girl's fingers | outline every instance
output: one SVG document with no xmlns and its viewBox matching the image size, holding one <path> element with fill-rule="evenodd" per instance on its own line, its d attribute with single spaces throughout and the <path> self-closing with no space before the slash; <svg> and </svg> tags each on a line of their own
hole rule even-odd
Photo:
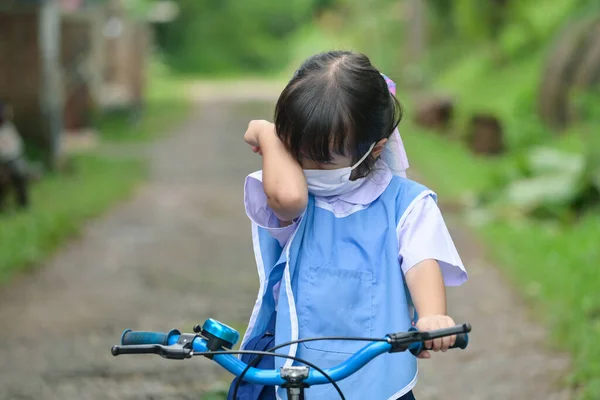
<svg viewBox="0 0 600 400">
<path fill-rule="evenodd" d="M 430 359 L 431 357 L 431 356 L 430 352 L 425 350 L 425 351 L 420 352 L 417 357 L 417 358 L 424 359 Z"/>
<path fill-rule="evenodd" d="M 441 350 L 442 352 L 446 352 L 450 346 L 450 338 L 448 335 L 447 337 L 443 337 L 442 340 Z"/>
<path fill-rule="evenodd" d="M 455 345 L 456 341 L 456 335 L 454 335 L 450 337 L 450 342 L 449 347 L 451 347 Z"/>
<path fill-rule="evenodd" d="M 424 345 L 426 349 L 431 350 L 433 347 L 433 342 L 432 340 L 428 340 L 424 342 Z"/>
<path fill-rule="evenodd" d="M 455 344 L 456 339 L 456 335 L 452 335 L 444 338 L 443 349 L 444 352 Z M 454 321 L 450 318 L 448 318 L 445 325 L 445 328 L 450 328 L 455 325 Z"/>
<path fill-rule="evenodd" d="M 440 351 L 442 348 L 443 342 L 443 338 L 438 338 L 433 340 L 433 350 L 436 352 Z M 433 329 L 436 330 L 441 329 L 441 325 L 438 321 L 436 324 L 436 327 Z"/>
<path fill-rule="evenodd" d="M 440 351 L 442 347 L 442 339 L 440 338 L 438 338 L 433 340 L 433 350 L 436 352 Z"/>
</svg>

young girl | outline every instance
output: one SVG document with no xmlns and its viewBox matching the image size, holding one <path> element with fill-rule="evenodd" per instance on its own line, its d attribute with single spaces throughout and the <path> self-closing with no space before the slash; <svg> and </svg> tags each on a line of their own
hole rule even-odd
<svg viewBox="0 0 600 400">
<path fill-rule="evenodd" d="M 414 322 L 419 330 L 432 330 L 455 326 L 454 321 L 447 315 L 444 285 L 460 285 L 466 281 L 467 275 L 437 206 L 435 194 L 424 186 L 405 178 L 404 171 L 408 166 L 397 128 L 402 116 L 399 103 L 393 95 L 394 84 L 373 67 L 366 55 L 336 51 L 316 55 L 305 61 L 280 95 L 275 112 L 275 125 L 265 121 L 251 121 L 244 139 L 263 160 L 263 170 L 249 175 L 245 185 L 245 210 L 252 221 L 254 249 L 260 280 L 260 290 L 242 346 L 246 349 L 264 350 L 277 344 L 306 337 L 336 336 L 382 337 L 389 333 L 408 330 Z M 339 384 L 347 399 L 414 399 L 412 391 L 417 379 L 417 361 L 409 352 L 382 355 Z M 363 346 L 364 342 L 340 341 L 317 341 L 293 345 L 279 351 L 312 362 L 322 368 L 329 368 L 343 362 Z M 275 389 L 244 383 L 239 391 L 244 399 L 275 399 Z M 334 399 L 337 395 L 332 385 L 318 385 L 306 390 L 307 399 Z M 454 343 L 454 336 L 426 343 L 426 348 L 444 352 Z M 272 368 L 292 365 L 292 360 L 277 358 L 262 361 L 259 367 Z M 285 389 L 277 388 L 277 396 L 285 399 Z M 424 350 L 420 358 L 430 358 L 430 353 Z"/>
</svg>

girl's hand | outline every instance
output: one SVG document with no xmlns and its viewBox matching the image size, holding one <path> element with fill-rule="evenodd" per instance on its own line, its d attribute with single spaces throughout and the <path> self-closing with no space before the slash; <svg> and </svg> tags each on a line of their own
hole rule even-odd
<svg viewBox="0 0 600 400">
<path fill-rule="evenodd" d="M 245 142 L 251 146 L 253 152 L 262 155 L 261 144 L 261 137 L 264 137 L 264 135 L 275 135 L 275 128 L 274 124 L 268 121 L 264 120 L 252 120 L 249 124 L 246 133 L 244 134 L 244 138 Z"/>
<path fill-rule="evenodd" d="M 288 152 L 278 137 L 273 123 L 263 120 L 252 120 L 249 124 L 243 139 L 251 146 L 252 151 L 262 156 L 263 172 L 263 188 L 267 199 L 267 203 L 279 220 L 284 223 L 292 221 L 303 213 L 308 203 L 308 191 L 305 177 L 301 166 Z"/>
<path fill-rule="evenodd" d="M 419 317 L 416 327 L 419 331 L 428 331 L 449 328 L 456 325 L 452 318 L 444 315 L 430 315 L 432 316 Z M 456 340 L 456 335 L 430 340 L 425 342 L 425 348 L 437 352 L 439 351 L 446 352 L 448 348 L 454 345 Z M 425 350 L 418 355 L 418 358 L 430 359 L 431 355 L 429 351 Z"/>
</svg>

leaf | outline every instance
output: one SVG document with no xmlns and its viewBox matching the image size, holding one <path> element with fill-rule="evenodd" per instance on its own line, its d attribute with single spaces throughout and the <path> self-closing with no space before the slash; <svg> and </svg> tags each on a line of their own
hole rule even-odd
<svg viewBox="0 0 600 400">
<path fill-rule="evenodd" d="M 586 142 L 587 149 L 586 152 L 586 171 L 588 171 L 588 175 L 591 185 L 595 187 L 600 192 L 600 135 L 592 134 L 588 135 Z"/>
<path fill-rule="evenodd" d="M 495 217 L 494 211 L 490 207 L 484 208 L 477 207 L 475 208 L 467 209 L 465 216 L 467 222 L 470 226 L 475 227 L 480 227 L 485 225 L 493 221 Z"/>
<path fill-rule="evenodd" d="M 561 175 L 545 175 L 513 182 L 507 188 L 505 194 L 505 198 L 508 203 L 524 211 L 530 211 L 544 204 L 562 205 L 567 206 L 579 195 L 580 189 L 580 182 L 578 174 L 568 173 L 563 172 Z"/>
<path fill-rule="evenodd" d="M 592 181 L 593 186 L 599 191 L 600 191 L 600 168 L 598 168 L 592 175 L 591 179 Z"/>
<path fill-rule="evenodd" d="M 581 154 L 569 153 L 546 147 L 537 147 L 530 151 L 527 158 L 528 160 L 529 167 L 533 175 L 539 175 L 549 173 L 557 173 L 566 172 L 574 174 L 581 174 L 585 166 L 585 156 Z"/>
</svg>

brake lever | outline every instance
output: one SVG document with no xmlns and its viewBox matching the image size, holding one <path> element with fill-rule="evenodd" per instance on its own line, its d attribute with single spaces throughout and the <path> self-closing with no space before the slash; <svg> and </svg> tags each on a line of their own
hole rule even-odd
<svg viewBox="0 0 600 400">
<path fill-rule="evenodd" d="M 111 352 L 113 356 L 128 354 L 157 354 L 164 358 L 168 359 L 181 360 L 192 357 L 192 349 L 175 345 L 169 346 L 155 344 L 153 345 L 116 345 L 111 348 Z"/>
<path fill-rule="evenodd" d="M 169 346 L 165 346 L 160 344 L 142 345 L 116 345 L 111 348 L 111 352 L 113 356 L 124 354 L 157 354 L 166 359 L 181 360 L 193 357 L 193 341 L 199 335 L 189 334 L 182 334 L 176 343 Z"/>
</svg>

